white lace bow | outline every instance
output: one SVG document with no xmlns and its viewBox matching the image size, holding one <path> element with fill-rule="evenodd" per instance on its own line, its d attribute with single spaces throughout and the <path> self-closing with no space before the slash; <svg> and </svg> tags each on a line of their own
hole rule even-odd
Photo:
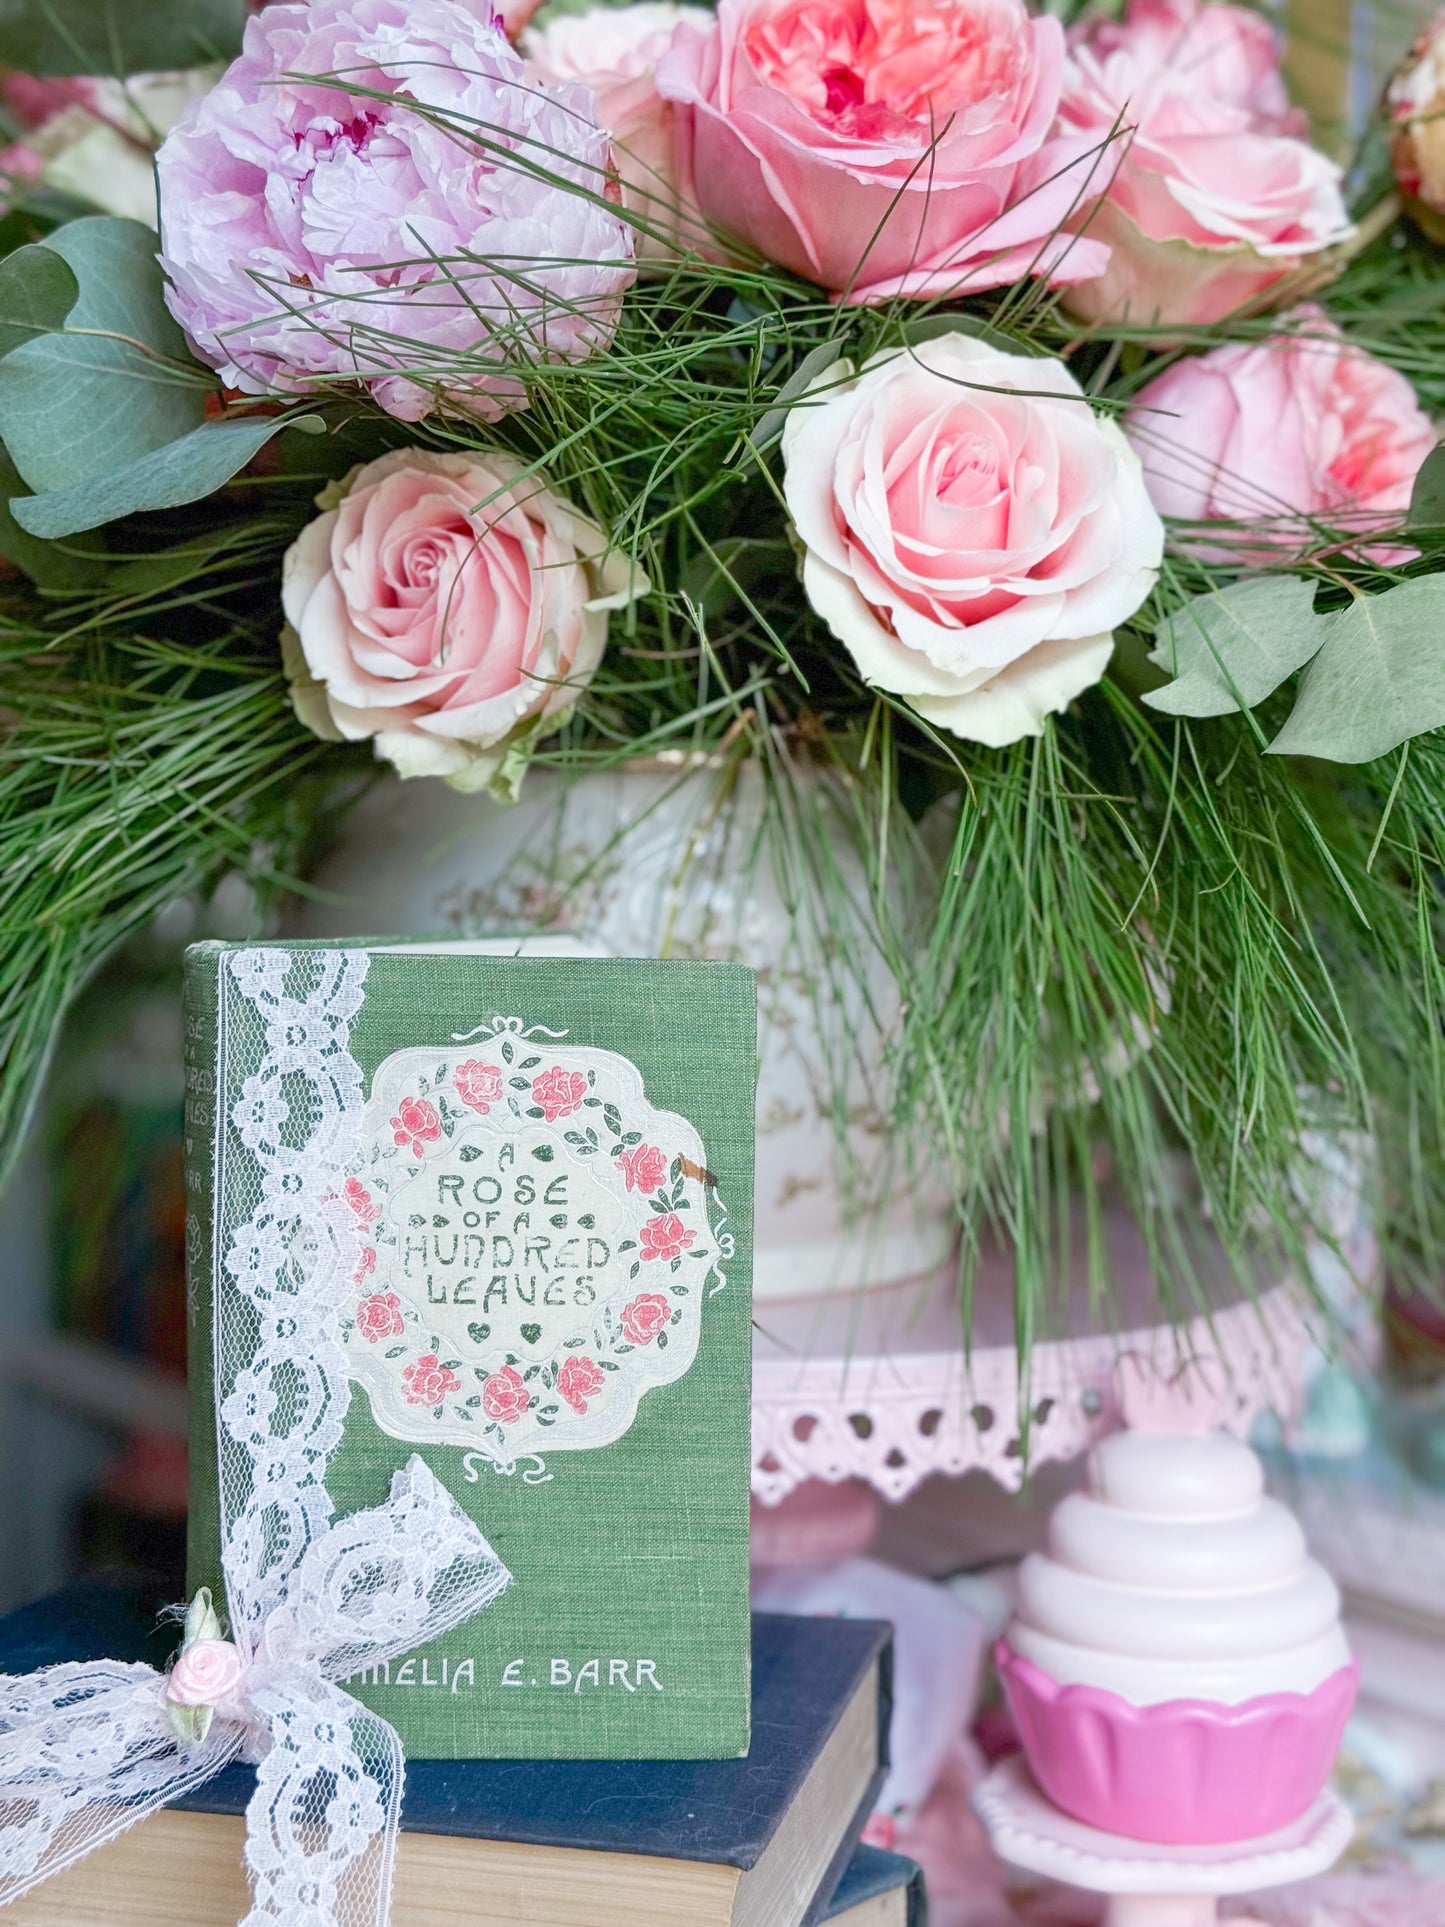
<svg viewBox="0 0 1445 1927">
<path fill-rule="evenodd" d="M 362 1075 L 349 1050 L 350 1024 L 362 1002 L 366 952 L 230 952 L 219 970 L 213 1265 L 214 1352 L 223 1567 L 240 1676 L 200 1741 L 179 1739 L 169 1724 L 165 1677 L 147 1664 L 71 1662 L 0 1680 L 0 1906 L 9 1902 L 174 1799 L 201 1786 L 237 1756 L 257 1762 L 257 1787 L 247 1809 L 245 1857 L 254 1896 L 244 1927 L 385 1927 L 405 1766 L 397 1732 L 335 1684 L 445 1633 L 493 1601 L 511 1578 L 477 1528 L 417 1456 L 395 1474 L 387 1502 L 336 1521 L 324 1478 L 351 1396 L 336 1321 L 353 1290 L 360 1243 L 341 1188 L 359 1142 Z M 250 1067 L 228 1116 L 224 1075 L 228 1064 Z M 228 1238 L 222 1228 L 241 1205 L 250 1215 Z"/>
</svg>

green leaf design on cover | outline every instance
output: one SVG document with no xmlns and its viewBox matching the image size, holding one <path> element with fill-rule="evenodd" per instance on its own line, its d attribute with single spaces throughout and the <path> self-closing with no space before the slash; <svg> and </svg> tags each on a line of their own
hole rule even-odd
<svg viewBox="0 0 1445 1927">
<path fill-rule="evenodd" d="M 1200 717 L 1223 715 L 1258 704 L 1321 649 L 1330 618 L 1314 614 L 1315 583 L 1298 576 L 1275 576 L 1246 580 L 1193 599 L 1160 626 L 1149 661 L 1173 674 L 1174 680 L 1142 698 L 1149 705 L 1170 715 Z"/>
</svg>

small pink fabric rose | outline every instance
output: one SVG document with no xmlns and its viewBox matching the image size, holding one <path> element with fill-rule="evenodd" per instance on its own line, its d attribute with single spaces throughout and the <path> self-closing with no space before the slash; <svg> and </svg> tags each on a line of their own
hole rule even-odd
<svg viewBox="0 0 1445 1927">
<path fill-rule="evenodd" d="M 648 584 L 621 555 L 607 555 L 604 533 L 508 454 L 398 450 L 360 468 L 317 498 L 325 510 L 288 549 L 283 565 L 283 659 L 299 719 L 322 738 L 374 741 L 375 752 L 405 776 L 440 776 L 464 791 L 508 784 L 507 753 L 561 722 L 597 669 L 607 642 L 609 614 L 644 592 Z"/>
<path fill-rule="evenodd" d="M 580 1108 L 587 1094 L 588 1086 L 586 1076 L 581 1072 L 573 1072 L 554 1066 L 538 1074 L 533 1080 L 532 1091 L 533 1102 L 543 1110 L 548 1122 L 554 1122 L 573 1113 Z"/>
<path fill-rule="evenodd" d="M 457 1067 L 453 1075 L 453 1083 L 458 1095 L 464 1103 L 481 1114 L 487 1114 L 492 1104 L 499 1101 L 503 1095 L 503 1073 L 499 1067 L 474 1060 L 469 1060 Z"/>
<path fill-rule="evenodd" d="M 400 1101 L 397 1114 L 390 1119 L 396 1145 L 409 1145 L 414 1156 L 421 1157 L 427 1143 L 436 1141 L 441 1135 L 441 1121 L 435 1105 L 429 1100 L 406 1097 Z"/>
<path fill-rule="evenodd" d="M 1163 529 L 1145 490 L 1139 462 L 1115 422 L 1094 412 L 1073 375 L 1059 361 L 1004 352 L 971 335 L 952 333 L 873 357 L 856 377 L 846 360 L 834 364 L 789 415 L 783 438 L 785 497 L 804 549 L 803 586 L 809 601 L 849 651 L 867 683 L 905 697 L 924 719 L 958 736 L 997 746 L 1043 731 L 1044 721 L 1100 679 L 1111 656 L 1114 628 L 1134 614 L 1152 587 L 1162 557 Z"/>
<path fill-rule="evenodd" d="M 616 1160 L 617 1167 L 623 1174 L 627 1190 L 647 1194 L 656 1190 L 664 1181 L 668 1173 L 669 1163 L 666 1153 L 658 1147 L 642 1144 L 621 1153 Z"/>
<path fill-rule="evenodd" d="M 1408 508 L 1414 477 L 1437 437 L 1406 378 L 1362 349 L 1352 347 L 1320 309 L 1306 304 L 1287 317 L 1294 330 L 1259 343 L 1233 343 L 1177 362 L 1139 391 L 1126 418 L 1126 430 L 1141 458 L 1151 499 L 1161 513 L 1185 524 L 1243 523 L 1238 533 L 1197 527 L 1175 533 L 1202 561 L 1264 560 L 1274 553 L 1329 545 L 1326 530 L 1369 534 L 1400 520 Z M 1409 552 L 1376 544 L 1366 552 L 1387 563 Z"/>
<path fill-rule="evenodd" d="M 1213 322 L 1264 293 L 1308 259 L 1348 238 L 1352 230 L 1342 196 L 1342 170 L 1303 139 L 1304 119 L 1288 106 L 1272 29 L 1261 13 L 1205 0 L 1131 0 L 1123 23 L 1097 16 L 1072 31 L 1060 111 L 1060 128 L 1093 141 L 1100 160 L 1095 184 L 1108 192 L 1076 222 L 1112 249 L 1106 274 L 1068 294 L 1067 306 L 1086 320 L 1203 324 Z"/>
<path fill-rule="evenodd" d="M 439 408 L 491 418 L 528 400 L 518 363 L 583 360 L 611 339 L 623 293 L 635 276 L 630 228 L 600 192 L 610 148 L 584 89 L 532 85 L 490 6 L 470 0 L 313 0 L 267 6 L 246 24 L 241 54 L 173 129 L 156 158 L 167 303 L 201 357 L 243 393 L 291 396 L 357 379 L 386 411 L 412 422 Z"/>
<path fill-rule="evenodd" d="M 669 1212 L 652 1217 L 643 1224 L 639 1236 L 639 1248 L 644 1260 L 665 1261 L 679 1256 L 693 1244 L 697 1233 L 685 1225 L 676 1213 Z"/>
<path fill-rule="evenodd" d="M 442 1365 L 437 1354 L 422 1354 L 402 1371 L 407 1388 L 406 1397 L 409 1403 L 433 1408 L 461 1388 L 461 1381 L 450 1367 Z"/>
<path fill-rule="evenodd" d="M 623 1308 L 620 1319 L 623 1334 L 630 1343 L 637 1346 L 647 1346 L 671 1321 L 671 1306 L 668 1299 L 660 1294 L 645 1293 L 634 1298 Z"/>
<path fill-rule="evenodd" d="M 484 1382 L 481 1395 L 483 1411 L 488 1418 L 509 1425 L 520 1421 L 529 1410 L 531 1401 L 530 1393 L 521 1375 L 510 1365 L 491 1374 Z"/>
<path fill-rule="evenodd" d="M 357 1329 L 371 1344 L 405 1334 L 405 1321 L 398 1296 L 393 1293 L 371 1295 L 358 1305 L 356 1316 Z"/>
<path fill-rule="evenodd" d="M 597 1395 L 604 1387 L 605 1376 L 601 1369 L 592 1359 L 575 1355 L 567 1358 L 558 1373 L 557 1392 L 564 1402 L 580 1415 L 586 1415 L 589 1400 Z"/>
<path fill-rule="evenodd" d="M 860 301 L 959 295 L 1011 283 L 1031 273 L 1068 283 L 1101 273 L 1108 255 L 1094 240 L 1059 233 L 1085 189 L 1092 138 L 1054 134 L 1064 55 L 1063 30 L 1054 18 L 1030 19 L 1022 0 L 722 0 L 710 29 L 683 22 L 657 68 L 658 91 L 679 105 L 679 154 L 702 211 L 715 225 L 807 279 Z"/>
<path fill-rule="evenodd" d="M 364 1288 L 367 1281 L 375 1271 L 377 1262 L 377 1254 L 374 1247 L 366 1246 L 361 1249 L 357 1266 L 353 1276 L 353 1282 L 360 1288 Z"/>
<path fill-rule="evenodd" d="M 343 1191 L 345 1200 L 360 1224 L 369 1227 L 378 1221 L 382 1214 L 381 1207 L 375 1204 L 370 1193 L 355 1176 L 347 1178 Z"/>
<path fill-rule="evenodd" d="M 186 1645 L 179 1654 L 167 1678 L 166 1697 L 176 1705 L 191 1707 L 217 1707 L 236 1691 L 241 1682 L 243 1667 L 240 1652 L 231 1641 L 219 1639 L 197 1639 Z"/>
<path fill-rule="evenodd" d="M 599 5 L 580 13 L 555 13 L 542 28 L 528 30 L 521 43 L 531 74 L 553 86 L 580 83 L 592 89 L 598 120 L 611 134 L 625 210 L 650 229 L 633 234 L 638 260 L 665 259 L 681 246 L 710 252 L 708 232 L 695 207 L 692 186 L 678 165 L 673 104 L 658 94 L 655 77 L 657 63 L 670 46 L 676 27 L 684 22 L 705 32 L 714 18 L 709 10 L 662 0 L 642 0 L 630 6 Z"/>
</svg>

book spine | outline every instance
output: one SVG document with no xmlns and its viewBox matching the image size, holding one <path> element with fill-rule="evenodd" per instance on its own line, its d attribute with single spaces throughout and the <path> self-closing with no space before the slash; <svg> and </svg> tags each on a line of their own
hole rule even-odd
<svg viewBox="0 0 1445 1927">
<path fill-rule="evenodd" d="M 218 1010 L 221 945 L 202 944 L 187 949 L 184 974 L 185 1150 L 188 1386 L 189 1397 L 187 1593 L 191 1597 L 202 1584 L 210 1586 L 221 1601 L 220 1531 L 213 1350 L 216 1138 L 222 1121 Z"/>
</svg>

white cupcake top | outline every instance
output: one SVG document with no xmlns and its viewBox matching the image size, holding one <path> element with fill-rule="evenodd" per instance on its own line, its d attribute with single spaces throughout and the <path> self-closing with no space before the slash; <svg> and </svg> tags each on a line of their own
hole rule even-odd
<svg viewBox="0 0 1445 1927">
<path fill-rule="evenodd" d="M 1029 1555 L 1020 1570 L 1017 1612 L 1007 1637 L 1012 1648 L 1062 1684 L 1094 1685 L 1142 1706 L 1180 1698 L 1235 1703 L 1274 1692 L 1308 1693 L 1350 1660 L 1339 1624 L 1339 1595 L 1328 1575 L 1308 1556 L 1301 1528 L 1286 1508 L 1264 1495 L 1261 1462 L 1246 1446 L 1222 1434 L 1197 1429 L 1213 1419 L 1218 1402 L 1202 1398 L 1199 1384 L 1161 1399 L 1157 1387 L 1130 1398 L 1128 1382 L 1141 1372 L 1136 1361 L 1120 1377 L 1129 1429 L 1105 1439 L 1092 1457 L 1089 1492 L 1066 1497 L 1051 1518 L 1046 1553 Z"/>
</svg>

